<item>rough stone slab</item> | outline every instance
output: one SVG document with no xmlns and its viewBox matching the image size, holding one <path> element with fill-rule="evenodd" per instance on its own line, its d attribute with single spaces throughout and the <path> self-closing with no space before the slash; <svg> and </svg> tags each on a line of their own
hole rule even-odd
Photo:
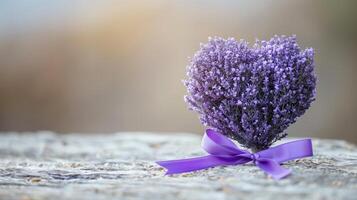
<svg viewBox="0 0 357 200">
<path fill-rule="evenodd" d="M 94 199 L 190 199 L 194 200 L 207 199 L 275 199 L 357 199 L 357 147 L 344 141 L 314 139 L 314 157 L 289 162 L 284 165 L 293 170 L 293 174 L 287 178 L 279 181 L 272 180 L 256 167 L 251 164 L 225 167 L 218 167 L 187 174 L 168 176 L 164 176 L 164 170 L 155 164 L 155 160 L 175 159 L 203 155 L 200 145 L 201 136 L 190 134 L 178 134 L 127 133 L 87 135 L 79 134 L 59 135 L 49 132 L 20 134 L 10 133 L 0 134 L 0 199 Z"/>
</svg>

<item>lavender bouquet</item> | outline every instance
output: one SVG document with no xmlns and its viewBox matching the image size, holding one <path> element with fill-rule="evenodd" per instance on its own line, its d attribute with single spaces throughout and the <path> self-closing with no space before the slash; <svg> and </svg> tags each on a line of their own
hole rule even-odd
<svg viewBox="0 0 357 200">
<path fill-rule="evenodd" d="M 188 67 L 187 78 L 184 82 L 187 87 L 188 94 L 185 99 L 191 109 L 199 113 L 201 122 L 205 125 L 237 141 L 242 145 L 255 151 L 267 149 L 272 143 L 288 135 L 283 131 L 309 108 L 311 103 L 315 100 L 316 87 L 316 76 L 314 72 L 314 52 L 312 48 L 301 50 L 296 41 L 296 36 L 275 36 L 268 41 L 258 41 L 251 47 L 243 40 L 237 41 L 233 38 L 224 39 L 219 37 L 209 38 L 208 44 L 201 44 L 201 48 L 193 57 Z"/>
<path fill-rule="evenodd" d="M 268 41 L 257 41 L 251 48 L 244 40 L 238 41 L 232 38 L 226 39 L 217 37 L 209 39 L 208 44 L 202 44 L 200 49 L 193 57 L 188 67 L 188 78 L 184 82 L 187 87 L 188 93 L 185 99 L 191 109 L 199 113 L 202 123 L 209 127 L 202 139 L 202 148 L 209 154 L 200 157 L 176 160 L 160 161 L 156 163 L 167 169 L 167 174 L 184 173 L 222 165 L 238 165 L 252 162 L 266 173 L 276 179 L 280 179 L 289 175 L 292 171 L 279 165 L 286 161 L 312 156 L 313 152 L 311 139 L 303 139 L 290 142 L 269 148 L 274 142 L 286 136 L 285 129 L 307 110 L 315 99 L 316 88 L 316 77 L 314 73 L 313 49 L 300 50 L 295 37 L 276 36 Z M 228 137 L 237 141 L 243 146 L 252 150 L 252 152 L 238 148 Z"/>
</svg>

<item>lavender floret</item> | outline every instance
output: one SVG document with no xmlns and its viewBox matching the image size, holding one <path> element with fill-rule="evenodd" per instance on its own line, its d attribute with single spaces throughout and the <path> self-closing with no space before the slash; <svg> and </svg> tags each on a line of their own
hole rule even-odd
<svg viewBox="0 0 357 200">
<path fill-rule="evenodd" d="M 184 82 L 187 88 L 188 94 L 185 99 L 191 109 L 199 113 L 201 122 L 206 126 L 210 127 L 235 140 L 245 147 L 257 151 L 268 148 L 273 143 L 287 135 L 284 131 L 304 113 L 315 99 L 316 87 L 316 76 L 314 72 L 314 52 L 312 48 L 301 50 L 296 41 L 296 36 L 275 36 L 268 41 L 258 41 L 251 47 L 243 40 L 237 41 L 233 38 L 224 39 L 219 37 L 209 38 L 208 44 L 201 44 L 200 50 L 195 54 L 187 68 L 187 78 Z"/>
</svg>

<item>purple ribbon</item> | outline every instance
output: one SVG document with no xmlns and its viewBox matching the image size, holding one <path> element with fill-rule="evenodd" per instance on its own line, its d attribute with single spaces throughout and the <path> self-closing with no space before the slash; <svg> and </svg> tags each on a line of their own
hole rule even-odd
<svg viewBox="0 0 357 200">
<path fill-rule="evenodd" d="M 312 156 L 313 154 L 311 139 L 304 139 L 290 142 L 283 144 L 255 153 L 251 153 L 245 150 L 240 149 L 230 140 L 226 137 L 218 133 L 211 129 L 207 129 L 202 141 L 202 147 L 209 155 L 193 158 L 177 160 L 159 161 L 156 163 L 167 169 L 167 175 L 194 171 L 222 165 L 238 165 L 250 162 L 251 161 L 262 170 L 273 177 L 275 179 L 280 179 L 290 174 L 292 170 L 284 168 L 279 164 L 283 162 L 300 158 Z"/>
</svg>

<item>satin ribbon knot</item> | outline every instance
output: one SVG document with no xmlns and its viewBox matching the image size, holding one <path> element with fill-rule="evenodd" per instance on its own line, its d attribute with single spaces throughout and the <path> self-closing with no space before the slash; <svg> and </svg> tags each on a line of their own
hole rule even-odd
<svg viewBox="0 0 357 200">
<path fill-rule="evenodd" d="M 311 156 L 313 155 L 311 139 L 304 139 L 290 142 L 283 144 L 255 153 L 251 153 L 248 151 L 240 149 L 230 140 L 226 137 L 218 133 L 211 129 L 207 129 L 205 134 L 203 137 L 201 147 L 209 154 L 201 157 L 177 160 L 159 161 L 156 163 L 167 169 L 166 174 L 173 174 L 189 172 L 217 166 L 234 165 L 238 165 L 250 162 L 252 162 L 263 171 L 275 179 L 280 179 L 290 174 L 291 170 L 285 168 L 280 165 L 283 162 L 300 158 Z"/>
<path fill-rule="evenodd" d="M 251 154 L 250 157 L 252 159 L 253 163 L 256 163 L 257 159 L 259 159 L 259 154 Z"/>
</svg>

